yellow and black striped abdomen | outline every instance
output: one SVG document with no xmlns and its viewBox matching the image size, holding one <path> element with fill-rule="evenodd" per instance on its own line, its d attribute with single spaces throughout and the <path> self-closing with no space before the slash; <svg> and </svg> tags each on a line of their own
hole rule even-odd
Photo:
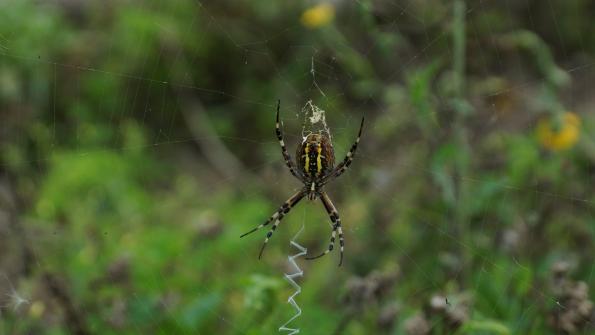
<svg viewBox="0 0 595 335">
<path fill-rule="evenodd" d="M 318 178 L 324 175 L 332 169 L 334 165 L 334 153 L 332 145 L 327 136 L 322 134 L 310 134 L 297 149 L 296 158 L 298 167 L 304 175 L 309 177 L 312 179 Z"/>
</svg>

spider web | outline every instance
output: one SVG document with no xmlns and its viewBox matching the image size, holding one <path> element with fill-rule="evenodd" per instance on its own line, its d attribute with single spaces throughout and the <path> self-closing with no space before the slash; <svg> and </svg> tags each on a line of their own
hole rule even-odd
<svg viewBox="0 0 595 335">
<path fill-rule="evenodd" d="M 332 135 L 330 130 L 326 122 L 326 118 L 325 111 L 321 109 L 312 102 L 312 100 L 308 100 L 308 101 L 301 111 L 303 115 L 304 119 L 302 129 L 302 141 L 305 140 L 308 135 L 314 133 L 326 133 L 329 138 L 332 142 Z"/>
<path fill-rule="evenodd" d="M 440 127 L 424 135 L 392 136 L 390 142 L 378 140 L 384 132 L 405 132 L 403 115 L 386 101 L 403 102 L 402 96 L 378 96 L 374 90 L 364 89 L 355 94 L 342 83 L 350 80 L 361 81 L 361 74 L 345 71 L 340 59 L 343 53 L 355 52 L 361 59 L 373 64 L 384 40 L 364 38 L 363 47 L 350 46 L 350 40 L 368 32 L 360 26 L 354 32 L 340 18 L 347 20 L 361 11 L 384 22 L 382 35 L 401 35 L 414 25 L 421 28 L 421 45 L 402 52 L 390 73 L 384 74 L 385 82 L 401 83 L 423 65 L 431 64 L 434 52 L 451 39 L 449 29 L 436 29 L 430 14 L 435 8 L 420 8 L 416 1 L 384 1 L 377 5 L 389 8 L 387 17 L 371 2 L 346 3 L 344 13 L 337 13 L 337 27 L 328 32 L 344 38 L 330 42 L 313 32 L 309 45 L 293 43 L 293 32 L 303 28 L 297 23 L 284 22 L 273 27 L 234 27 L 231 18 L 218 5 L 194 1 L 189 7 L 196 17 L 184 21 L 184 29 L 205 28 L 220 38 L 217 42 L 231 46 L 226 51 L 234 71 L 242 71 L 240 65 L 259 75 L 263 68 L 273 72 L 272 97 L 251 96 L 215 81 L 206 86 L 178 68 L 191 67 L 201 61 L 178 50 L 161 47 L 156 60 L 140 54 L 131 46 L 125 47 L 136 66 L 131 72 L 111 67 L 82 53 L 76 58 L 55 58 L 20 46 L 19 30 L 0 31 L 0 64 L 51 79 L 37 90 L 46 94 L 45 112 L 32 119 L 51 130 L 47 138 L 51 153 L 21 162 L 43 175 L 65 146 L 59 134 L 64 131 L 77 136 L 68 146 L 81 148 L 68 157 L 82 159 L 97 155 L 143 152 L 163 160 L 165 165 L 186 162 L 176 190 L 192 193 L 183 184 L 201 185 L 216 194 L 235 189 L 243 201 L 261 196 L 263 191 L 253 186 L 254 180 L 276 190 L 268 198 L 272 204 L 260 206 L 255 217 L 266 218 L 298 185 L 283 173 L 279 150 L 272 135 L 275 101 L 280 95 L 287 143 L 299 143 L 306 130 L 306 118 L 333 136 L 338 160 L 345 154 L 356 134 L 359 116 L 366 112 L 366 128 L 352 168 L 330 188 L 346 227 L 347 253 L 353 264 L 347 271 L 334 269 L 334 253 L 308 266 L 312 273 L 330 272 L 326 278 L 309 276 L 303 289 L 315 292 L 334 287 L 324 298 L 337 297 L 350 276 L 363 276 L 377 267 L 392 265 L 400 267 L 400 278 L 392 298 L 404 305 L 411 305 L 398 320 L 397 328 L 403 330 L 407 318 L 420 311 L 429 295 L 443 296 L 453 310 L 461 291 L 474 293 L 484 291 L 484 286 L 507 272 L 543 275 L 529 259 L 513 253 L 487 253 L 485 245 L 487 236 L 501 220 L 485 209 L 473 221 L 474 226 L 455 227 L 454 219 L 440 221 L 439 217 L 456 218 L 456 198 L 453 206 L 429 206 L 406 199 L 415 187 L 399 188 L 402 181 L 427 179 L 448 188 L 444 173 L 429 163 L 420 165 L 406 147 L 439 142 L 456 126 L 440 123 L 435 115 L 426 116 Z M 46 305 L 50 300 L 63 308 L 63 320 L 81 317 L 85 320 L 64 321 L 62 330 L 77 333 L 80 322 L 90 324 L 96 311 L 76 295 L 93 280 L 86 278 L 75 284 L 76 275 L 67 273 L 50 258 L 60 258 L 72 250 L 66 242 L 72 238 L 70 228 L 51 224 L 11 203 L 5 213 L 21 220 L 34 262 L 32 275 L 7 274 L 16 267 L 1 263 L 3 276 L 2 323 L 7 332 L 18 331 L 20 322 L 49 322 L 54 317 Z M 118 311 L 118 304 L 158 306 L 180 334 L 215 329 L 222 333 L 248 333 L 261 320 L 268 320 L 261 329 L 275 329 L 285 318 L 285 305 L 277 303 L 270 319 L 254 312 L 255 306 L 238 307 L 237 296 L 260 284 L 218 283 L 201 274 L 191 287 L 180 287 L 163 266 L 144 279 L 148 288 L 124 292 L 124 298 L 110 297 L 110 312 Z M 93 107 L 108 114 L 110 131 L 127 127 L 126 120 L 133 119 L 141 125 L 160 125 L 147 141 L 114 142 L 92 150 L 85 145 L 88 124 L 76 124 L 77 129 L 69 129 L 60 110 L 61 94 L 70 88 L 81 102 L 92 93 L 75 89 L 89 78 L 125 83 L 115 97 L 107 87 L 97 88 L 104 100 Z M 194 278 L 196 273 L 215 269 L 216 275 L 242 279 L 258 273 L 273 279 L 279 271 L 273 260 L 284 258 L 287 242 L 300 222 L 288 215 L 261 263 L 254 256 L 261 240 L 237 241 L 230 250 L 218 250 L 223 256 L 240 255 L 243 263 L 251 263 L 251 272 L 236 272 L 226 259 L 200 257 L 201 252 L 215 247 L 201 240 L 207 247 L 191 249 L 199 264 L 182 262 L 178 256 L 169 256 L 182 264 L 185 278 Z M 522 196 L 538 210 L 553 205 L 591 217 L 592 196 L 580 188 L 574 193 L 559 192 L 542 185 L 528 186 L 467 173 L 450 179 L 460 187 L 477 186 L 502 192 L 501 198 Z M 500 99 L 535 94 L 548 83 L 545 75 L 537 78 L 517 78 L 509 84 L 490 86 L 477 96 L 493 102 L 488 109 L 499 109 Z M 508 324 L 511 332 L 526 331 L 526 317 L 545 303 L 555 303 L 561 312 L 568 309 L 541 280 L 529 280 L 528 289 L 537 300 L 523 303 L 517 324 Z M 318 222 L 329 222 L 321 206 L 302 203 L 307 234 L 304 239 L 312 251 L 325 245 L 330 231 Z M 432 264 L 447 269 L 436 279 L 418 248 L 398 236 L 418 225 L 419 235 L 431 238 L 442 252 Z M 563 58 L 569 62 L 562 68 L 578 82 L 592 77 L 592 61 L 571 62 L 571 54 L 560 34 L 552 2 L 547 0 Z M 84 225 L 109 239 L 124 241 L 141 229 L 132 214 L 124 219 L 133 227 Z M 253 117 L 263 123 L 261 131 L 246 131 L 239 119 L 229 131 L 221 123 L 224 118 L 234 118 L 230 108 L 255 109 Z M 170 329 L 161 318 L 148 324 L 134 319 L 109 321 L 130 333 L 143 333 L 152 326 L 167 334 Z M 495 43 L 494 54 L 501 71 L 507 75 L 528 73 L 519 62 L 513 62 L 515 68 L 505 71 L 507 45 Z M 505 128 L 510 121 L 495 112 L 486 127 L 494 133 L 495 141 L 509 134 Z M 285 68 L 272 47 L 280 42 L 295 54 L 294 67 Z M 561 100 L 576 112 L 587 110 L 584 96 L 574 90 Z M 97 257 L 104 271 L 110 264 L 117 275 L 117 264 L 134 269 L 120 254 Z M 225 210 L 215 202 L 202 198 L 200 202 L 186 201 L 181 208 L 200 207 L 206 214 Z M 301 297 L 308 305 L 326 309 L 340 308 L 339 298 L 331 303 L 312 294 Z M 469 3 L 464 17 L 472 17 L 492 8 L 494 1 L 481 1 Z M 502 311 L 480 304 L 473 311 L 488 320 L 500 320 Z M 304 310 L 304 332 L 318 332 L 316 311 Z M 565 259 L 565 253 L 581 255 L 574 247 L 552 249 L 549 257 Z M 169 21 L 153 23 L 154 31 L 176 34 Z M 44 282 L 53 298 L 48 300 L 35 290 L 35 282 Z M 487 60 L 478 60 L 475 73 L 493 74 Z M 13 224 L 2 237 L 14 241 L 23 238 Z M 149 11 L 170 10 L 170 6 L 145 3 L 140 8 Z M 205 176 L 198 184 L 184 177 L 190 169 Z M 188 162 L 180 157 L 197 147 L 199 159 Z M 215 238 L 225 239 L 248 226 L 231 228 Z M 385 242 L 397 255 L 377 250 L 377 244 L 364 242 Z M 517 13 L 511 2 L 501 6 L 511 20 Z M 593 286 L 593 265 L 580 278 Z M 476 259 L 472 268 L 467 268 L 457 253 Z M 169 73 L 159 73 L 169 51 L 171 61 Z M 180 122 L 196 125 L 182 134 L 176 132 Z M 426 286 L 413 286 L 407 279 L 416 274 Z M 442 107 L 450 104 L 449 97 L 433 96 Z M 470 37 L 479 35 L 477 26 L 466 26 Z M 120 279 L 113 275 L 104 279 L 111 285 L 118 285 Z M 81 259 L 94 252 L 79 245 Z M 30 188 L 42 188 L 43 179 L 31 181 Z M 109 50 L 103 57 L 110 59 L 115 43 L 106 43 Z M 188 316 L 195 310 L 205 311 L 201 319 Z M 160 311 L 147 307 L 142 313 L 153 316 Z M 326 124 L 326 115 L 316 104 L 327 110 L 332 132 Z M 515 282 L 511 281 L 502 287 L 515 291 Z M 8 121 L 1 134 L 13 133 Z M 26 142 L 29 135 L 23 132 L 15 137 Z M 279 288 L 274 280 L 262 289 Z M 493 28 L 492 41 L 502 35 Z M 519 221 L 532 221 L 531 212 Z M 138 43 L 152 39 L 149 32 Z M 159 228 L 174 229 L 161 221 Z M 476 40 L 476 47 L 483 48 L 484 41 Z M 465 237 L 465 228 L 476 235 Z M 11 242 L 10 252 L 20 250 Z M 437 186 L 434 192 L 449 194 Z M 362 202 L 375 208 L 362 209 Z M 46 273 L 57 274 L 59 278 L 47 277 Z M 4 71 L 4 79 L 15 73 Z M 261 152 L 255 159 L 248 153 Z M 100 271 L 90 278 L 102 278 Z M 538 24 L 533 25 L 528 30 L 538 30 Z M 148 292 L 159 292 L 157 299 Z M 519 233 L 509 227 L 505 232 Z M 379 224 L 382 218 L 391 224 Z M 586 41 L 581 49 L 588 50 Z M 187 6 L 181 2 L 175 8 Z M 475 278 L 469 272 L 479 272 Z"/>
</svg>

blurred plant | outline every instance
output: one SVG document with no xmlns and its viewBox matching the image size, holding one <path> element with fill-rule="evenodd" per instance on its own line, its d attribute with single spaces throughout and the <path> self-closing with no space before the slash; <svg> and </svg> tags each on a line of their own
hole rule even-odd
<svg viewBox="0 0 595 335">
<path fill-rule="evenodd" d="M 471 268 L 473 256 L 466 246 L 471 244 L 471 234 L 469 206 L 469 200 L 472 195 L 470 185 L 464 180 L 469 177 L 472 166 L 472 150 L 469 139 L 468 120 L 474 110 L 467 100 L 466 69 L 466 10 L 467 6 L 465 0 L 455 0 L 453 4 L 453 20 L 451 30 L 451 34 L 453 46 L 452 73 L 452 93 L 450 102 L 455 112 L 454 121 L 453 138 L 455 146 L 455 167 L 451 177 L 455 182 L 456 202 L 454 206 L 454 220 L 458 237 L 462 240 L 460 251 L 464 264 L 465 271 Z M 464 281 L 469 279 L 469 272 L 460 278 Z M 445 147 L 449 146 L 448 142 Z"/>
<path fill-rule="evenodd" d="M 595 330 L 593 323 L 595 320 L 594 305 L 593 301 L 589 298 L 589 288 L 586 282 L 580 281 L 575 281 L 569 278 L 569 274 L 570 266 L 568 262 L 560 261 L 553 264 L 551 271 L 551 287 L 555 297 L 556 305 L 550 310 L 549 321 L 550 325 L 559 333 L 568 334 L 576 334 L 588 328 L 592 331 Z"/>
<path fill-rule="evenodd" d="M 257 310 L 261 312 L 269 312 L 273 307 L 273 302 L 276 301 L 275 294 L 282 286 L 284 282 L 276 278 L 274 278 L 261 275 L 253 275 L 250 279 L 250 286 L 246 292 L 244 304 L 251 310 Z"/>
<path fill-rule="evenodd" d="M 390 333 L 394 328 L 400 312 L 401 308 L 399 304 L 395 303 L 389 303 L 382 307 L 379 313 L 377 320 L 377 325 L 378 329 L 386 333 Z"/>
<path fill-rule="evenodd" d="M 404 325 L 405 333 L 408 335 L 426 335 L 430 334 L 431 328 L 430 322 L 426 318 L 422 313 L 419 313 L 406 320 Z"/>
<path fill-rule="evenodd" d="M 333 334 L 342 334 L 352 320 L 363 317 L 366 311 L 373 307 L 385 303 L 389 294 L 393 289 L 397 279 L 399 278 L 399 273 L 398 269 L 382 271 L 373 271 L 365 277 L 353 277 L 348 280 L 346 284 L 346 292 L 343 299 L 345 306 L 346 314 L 339 323 Z M 394 323 L 397 316 L 397 311 L 393 303 L 389 303 L 383 307 L 383 312 L 379 313 L 383 317 L 377 320 L 377 325 L 381 328 L 391 328 Z"/>
<path fill-rule="evenodd" d="M 267 334 L 287 315 L 284 286 L 267 273 L 276 269 L 237 257 L 247 251 L 236 241 L 241 228 L 258 221 L 269 208 L 278 186 L 277 144 L 270 139 L 271 100 L 287 99 L 287 109 L 295 110 L 320 89 L 326 93 L 321 102 L 333 118 L 349 123 L 361 112 L 371 116 L 371 134 L 361 155 L 371 163 L 342 187 L 355 187 L 362 192 L 340 192 L 352 223 L 354 261 L 341 273 L 325 271 L 324 262 L 314 264 L 302 298 L 305 332 L 329 334 L 341 321 L 349 334 L 428 334 L 456 325 L 458 334 L 550 333 L 543 309 L 531 307 L 544 296 L 534 283 L 550 254 L 572 248 L 587 265 L 593 262 L 592 176 L 595 146 L 543 159 L 539 146 L 553 151 L 585 144 L 594 126 L 590 88 L 595 31 L 591 26 L 592 0 L 552 0 L 548 7 L 534 1 L 510 3 L 433 0 L 401 2 L 384 0 L 276 2 L 254 0 L 232 7 L 227 1 L 138 1 L 128 2 L 7 0 L 0 3 L 0 170 L 15 181 L 9 187 L 22 204 L 0 211 L 0 266 L 18 282 L 19 293 L 32 302 L 16 311 L 3 310 L 0 334 L 72 333 L 64 313 L 69 303 L 96 334 L 166 333 Z M 581 312 L 589 308 L 588 287 L 571 279 L 560 285 L 559 304 L 551 307 L 552 322 L 561 328 L 582 330 Z M 439 291 L 451 284 L 474 295 L 473 306 L 457 305 L 455 293 L 425 298 L 429 286 Z M 395 285 L 376 269 L 388 260 L 397 262 L 407 278 Z M 347 147 L 350 133 L 339 124 L 336 129 L 337 152 Z M 346 278 L 350 278 L 345 299 L 337 304 L 335 287 Z M 55 275 L 54 295 L 42 279 L 45 271 Z M 531 132 L 534 119 L 540 119 L 543 140 Z M 588 267 L 576 275 L 593 287 Z M 571 96 L 574 113 L 567 112 L 565 93 Z M 250 279 L 255 273 L 265 279 L 260 286 Z M 71 300 L 57 305 L 57 295 Z M 566 93 L 571 78 L 577 87 Z M 402 325 L 402 316 L 417 315 Z M 523 51 L 528 61 L 517 64 Z"/>
<path fill-rule="evenodd" d="M 457 295 L 453 295 L 449 297 L 438 294 L 431 297 L 429 304 L 426 310 L 426 314 L 439 316 L 451 332 L 459 328 L 469 319 L 471 306 L 471 297 L 467 294 L 461 293 Z"/>
<path fill-rule="evenodd" d="M 67 288 L 67 286 L 57 275 L 50 273 L 44 273 L 43 278 L 44 284 L 52 298 L 58 305 L 61 308 L 64 315 L 64 321 L 73 334 L 80 335 L 91 334 L 89 329 L 84 310 L 81 306 L 76 306 L 71 294 Z"/>
<path fill-rule="evenodd" d="M 558 151 L 567 149 L 572 147 L 578 140 L 580 132 L 580 120 L 577 114 L 570 112 L 564 112 L 565 109 L 559 97 L 559 91 L 570 83 L 571 79 L 570 75 L 556 64 L 555 60 L 549 47 L 538 35 L 533 32 L 524 30 L 521 30 L 502 36 L 499 41 L 501 46 L 506 49 L 513 49 L 517 48 L 527 51 L 531 59 L 536 65 L 537 71 L 543 76 L 543 80 L 541 100 L 542 108 L 549 114 L 540 119 L 536 128 L 538 139 L 542 146 L 547 149 L 553 151 Z"/>
<path fill-rule="evenodd" d="M 409 335 L 452 334 L 474 334 L 486 332 L 493 334 L 508 335 L 510 331 L 507 326 L 498 321 L 483 318 L 480 316 L 472 317 L 472 300 L 469 293 L 461 292 L 447 296 L 440 294 L 434 294 L 425 305 L 422 311 L 415 314 L 405 321 L 405 332 Z"/>
<path fill-rule="evenodd" d="M 427 335 L 431 332 L 444 333 L 455 333 L 470 317 L 471 300 L 469 295 L 464 293 L 459 293 L 448 297 L 440 294 L 433 295 L 427 303 L 422 312 L 416 314 L 412 317 L 406 320 L 405 327 L 407 334 L 412 335 Z"/>
<path fill-rule="evenodd" d="M 431 90 L 431 85 L 442 65 L 442 60 L 437 60 L 426 66 L 411 72 L 406 78 L 408 91 L 409 95 L 409 99 L 416 110 L 417 123 L 426 138 L 432 138 L 433 133 L 439 125 L 436 108 L 437 104 Z"/>
<path fill-rule="evenodd" d="M 543 75 L 546 83 L 556 88 L 560 88 L 570 83 L 570 78 L 569 74 L 558 66 L 555 61 L 549 46 L 534 32 L 526 30 L 519 30 L 503 35 L 498 41 L 500 46 L 505 49 L 518 48 L 527 51 L 536 66 L 539 73 Z"/>
</svg>

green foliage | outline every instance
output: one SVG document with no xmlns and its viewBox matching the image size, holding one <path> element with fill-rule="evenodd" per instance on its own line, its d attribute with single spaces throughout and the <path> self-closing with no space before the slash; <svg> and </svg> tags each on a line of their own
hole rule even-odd
<svg viewBox="0 0 595 335">
<path fill-rule="evenodd" d="M 0 258 L 0 334 L 74 334 L 78 322 L 90 334 L 273 334 L 294 312 L 285 299 L 293 292 L 283 277 L 291 237 L 304 225 L 299 241 L 313 254 L 327 246 L 330 231 L 324 207 L 304 200 L 283 220 L 260 261 L 256 258 L 266 231 L 242 239 L 238 236 L 264 221 L 300 184 L 286 172 L 273 131 L 276 100 L 281 98 L 281 113 L 290 153 L 301 137 L 302 107 L 310 99 L 326 111 L 338 162 L 351 145 L 361 116 L 366 115 L 364 134 L 351 170 L 327 188 L 346 227 L 346 259 L 339 269 L 337 252 L 313 262 L 298 261 L 306 273 L 298 300 L 304 314 L 293 323 L 306 334 L 412 334 L 426 326 L 432 330 L 418 334 L 556 334 L 564 330 L 552 321 L 572 309 L 559 283 L 585 283 L 591 290 L 581 296 L 587 306 L 594 296 L 595 229 L 592 178 L 595 155 L 593 102 L 590 96 L 595 39 L 591 3 L 586 0 L 503 4 L 457 0 L 332 2 L 334 17 L 317 27 L 303 27 L 299 18 L 312 2 L 101 1 L 9 1 L 0 4 Z M 534 132 L 537 122 L 551 115 L 554 130 L 564 129 L 564 113 L 572 109 L 578 118 L 580 139 L 565 150 L 552 150 Z M 593 324 L 581 318 L 574 333 L 592 333 Z M 28 299 L 17 307 L 11 306 L 11 288 Z M 395 279 L 385 288 L 377 284 L 384 273 L 395 273 Z M 562 263 L 570 268 L 563 276 L 551 271 Z"/>
</svg>

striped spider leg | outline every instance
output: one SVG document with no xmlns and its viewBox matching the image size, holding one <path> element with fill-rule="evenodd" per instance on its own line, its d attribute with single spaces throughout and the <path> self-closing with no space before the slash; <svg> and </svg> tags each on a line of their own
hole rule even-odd
<svg viewBox="0 0 595 335">
<path fill-rule="evenodd" d="M 303 182 L 303 176 L 301 172 L 297 168 L 295 164 L 292 160 L 290 155 L 287 150 L 284 142 L 284 138 L 281 126 L 280 117 L 279 118 L 280 110 L 280 100 L 278 100 L 276 118 L 276 135 L 282 150 L 282 154 L 286 164 L 293 176 L 294 176 Z"/>
<path fill-rule="evenodd" d="M 319 255 L 314 257 L 309 257 L 305 259 L 312 260 L 323 256 L 327 254 L 333 250 L 335 242 L 336 235 L 337 231 L 339 235 L 340 253 L 340 259 L 339 266 L 342 266 L 344 247 L 344 240 L 340 217 L 339 218 L 338 212 L 326 192 L 322 191 L 320 195 L 321 200 L 331 220 L 332 224 L 332 232 L 330 242 L 328 249 Z"/>
<path fill-rule="evenodd" d="M 364 124 L 364 116 L 362 118 L 359 130 L 358 135 L 355 141 L 352 145 L 350 149 L 347 153 L 343 161 L 339 164 L 329 173 L 322 178 L 322 185 L 326 184 L 331 179 L 336 178 L 343 174 L 351 164 L 355 155 L 361 136 Z"/>
<path fill-rule="evenodd" d="M 267 221 L 261 224 L 250 231 L 240 236 L 241 238 L 250 234 L 266 226 L 274 221 L 274 223 L 270 230 L 267 234 L 259 254 L 259 259 L 261 259 L 264 250 L 270 238 L 272 237 L 273 233 L 277 228 L 279 224 L 284 217 L 307 193 L 307 189 L 302 189 L 289 198 Z"/>
</svg>

